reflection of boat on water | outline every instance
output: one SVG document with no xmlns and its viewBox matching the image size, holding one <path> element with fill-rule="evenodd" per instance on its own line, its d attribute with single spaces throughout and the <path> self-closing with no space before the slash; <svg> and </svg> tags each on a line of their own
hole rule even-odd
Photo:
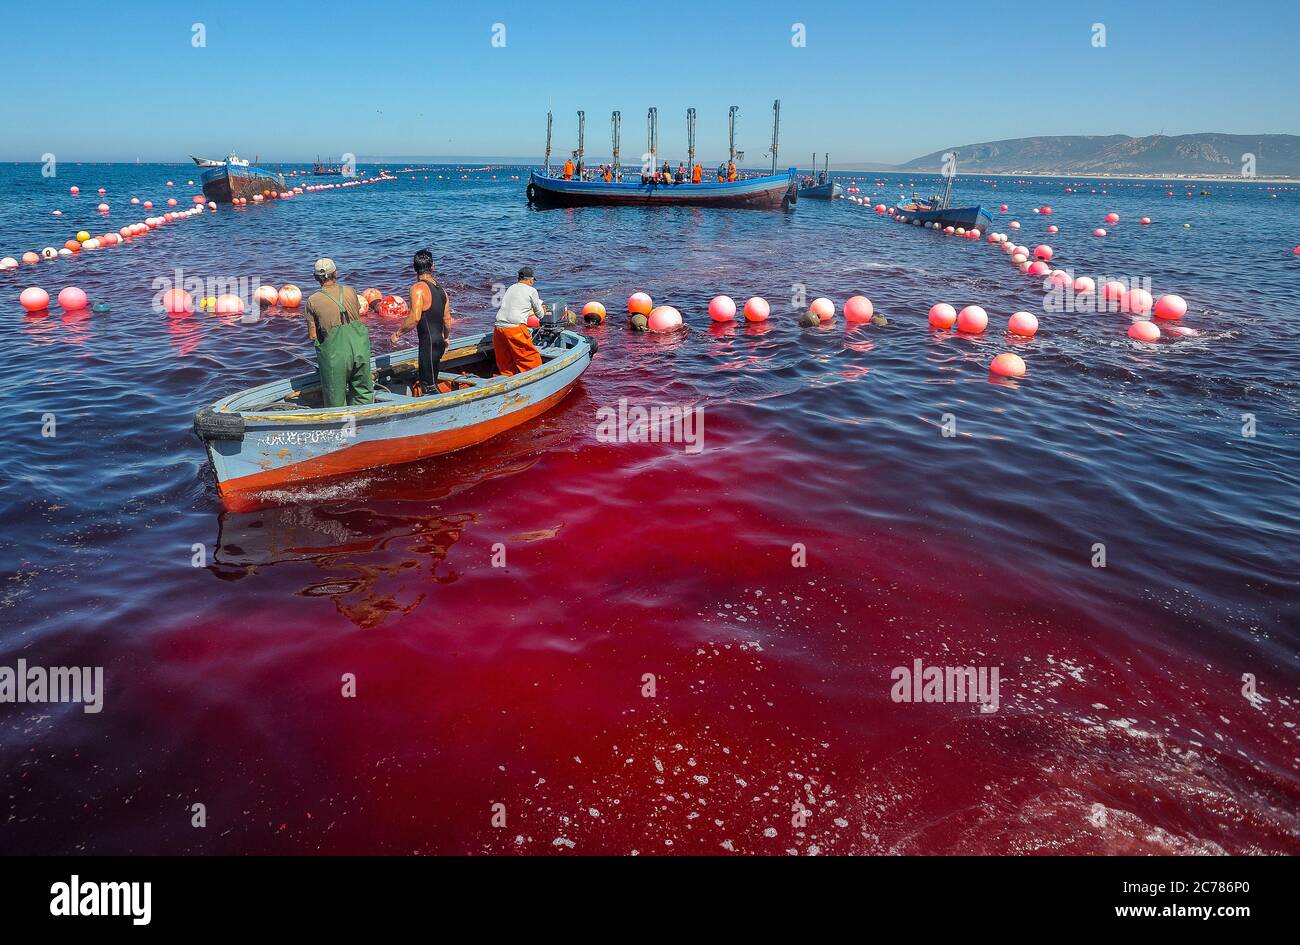
<svg viewBox="0 0 1300 945">
<path fill-rule="evenodd" d="M 540 415 L 564 397 L 590 363 L 596 340 L 549 326 L 534 334 L 543 363 L 538 367 L 515 376 L 493 376 L 495 365 L 491 333 L 468 337 L 443 356 L 440 377 L 451 390 L 420 397 L 410 395 L 417 370 L 417 349 L 412 348 L 371 359 L 376 378 L 376 403 L 363 406 L 322 408 L 319 376 L 315 373 L 267 384 L 226 397 L 195 415 L 194 429 L 205 445 L 224 506 L 235 511 L 255 508 L 275 499 L 264 494 L 284 487 L 358 471 L 406 463 L 474 445 Z"/>
</svg>

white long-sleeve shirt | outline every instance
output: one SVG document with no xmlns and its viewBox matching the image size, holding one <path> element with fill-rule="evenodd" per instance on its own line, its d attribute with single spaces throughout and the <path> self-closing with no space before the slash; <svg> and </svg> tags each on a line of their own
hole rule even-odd
<svg viewBox="0 0 1300 945">
<path fill-rule="evenodd" d="M 506 290 L 495 320 L 495 326 L 505 328 L 526 325 L 529 314 L 534 314 L 541 320 L 544 311 L 540 297 L 535 287 L 518 281 Z"/>
</svg>

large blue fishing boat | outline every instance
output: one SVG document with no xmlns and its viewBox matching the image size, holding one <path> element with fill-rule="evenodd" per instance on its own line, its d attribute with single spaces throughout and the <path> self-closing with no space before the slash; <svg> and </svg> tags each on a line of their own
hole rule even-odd
<svg viewBox="0 0 1300 945">
<path fill-rule="evenodd" d="M 675 183 L 642 182 L 638 179 L 612 182 L 563 179 L 532 172 L 526 192 L 529 202 L 539 207 L 567 207 L 609 205 L 633 205 L 727 207 L 768 209 L 791 208 L 797 201 L 799 192 L 795 168 L 791 168 L 787 173 L 727 182 Z"/>
</svg>

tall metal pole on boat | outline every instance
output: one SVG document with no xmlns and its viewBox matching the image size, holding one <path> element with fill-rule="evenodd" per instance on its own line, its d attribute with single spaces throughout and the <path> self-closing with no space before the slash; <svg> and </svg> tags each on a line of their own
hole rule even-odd
<svg viewBox="0 0 1300 945">
<path fill-rule="evenodd" d="M 577 163 L 576 172 L 580 180 L 582 174 L 584 150 L 585 124 L 585 113 L 582 109 L 577 112 L 578 120 L 578 134 Z"/>
<path fill-rule="evenodd" d="M 696 150 L 695 141 L 696 117 L 696 111 L 693 107 L 687 109 L 688 154 L 688 174 L 694 171 Z"/>
<path fill-rule="evenodd" d="M 620 147 L 620 135 L 621 115 L 620 111 L 616 110 L 612 112 L 611 120 L 612 130 L 612 152 L 614 173 L 615 179 L 621 180 Z"/>
<path fill-rule="evenodd" d="M 653 173 L 657 165 L 657 108 L 650 106 L 647 116 L 647 151 L 650 161 L 650 172 Z"/>
<path fill-rule="evenodd" d="M 774 118 L 772 140 L 772 174 L 775 175 L 777 171 L 778 150 L 779 138 L 779 122 L 780 102 L 778 98 L 774 103 L 773 108 Z"/>
<path fill-rule="evenodd" d="M 735 127 L 736 115 L 739 107 L 734 105 L 729 107 L 729 162 L 734 164 L 736 156 L 735 137 Z"/>
<path fill-rule="evenodd" d="M 549 165 L 552 148 L 552 125 L 553 117 L 552 112 L 548 110 L 547 119 L 546 145 L 545 148 L 545 176 L 550 176 L 550 169 Z"/>
</svg>

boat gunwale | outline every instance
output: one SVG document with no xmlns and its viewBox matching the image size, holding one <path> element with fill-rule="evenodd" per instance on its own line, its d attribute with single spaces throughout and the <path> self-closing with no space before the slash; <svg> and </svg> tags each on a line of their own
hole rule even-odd
<svg viewBox="0 0 1300 945">
<path fill-rule="evenodd" d="M 311 425 L 323 422 L 345 422 L 350 418 L 357 422 L 415 411 L 426 412 L 501 396 L 539 381 L 570 366 L 584 355 L 591 357 L 591 343 L 585 336 L 565 330 L 564 334 L 572 336 L 579 343 L 538 367 L 518 375 L 498 376 L 495 383 L 427 398 L 412 399 L 408 402 L 325 408 L 271 413 L 246 412 L 230 407 L 231 402 L 264 389 L 270 393 L 272 389 L 287 384 L 292 391 L 295 378 L 271 382 L 228 395 L 212 404 L 212 412 L 239 416 L 247 423 L 267 424 L 275 426 Z M 418 346 L 371 358 L 374 371 L 418 358 Z M 478 335 L 474 342 L 448 352 L 445 356 L 474 351 L 491 332 Z M 309 379 L 314 375 L 300 375 Z"/>
</svg>

